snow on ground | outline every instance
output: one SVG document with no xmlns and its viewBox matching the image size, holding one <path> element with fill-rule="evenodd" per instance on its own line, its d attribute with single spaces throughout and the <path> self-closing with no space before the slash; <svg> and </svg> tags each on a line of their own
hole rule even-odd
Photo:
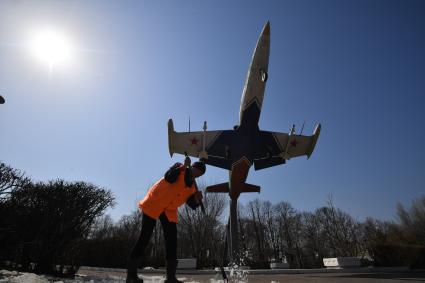
<svg viewBox="0 0 425 283">
<path fill-rule="evenodd" d="M 42 275 L 37 275 L 33 273 L 18 272 L 14 271 L 0 270 L 0 283 L 61 283 L 94 283 L 98 282 L 111 283 L 115 282 L 120 283 L 124 283 L 126 279 L 119 277 L 108 276 L 104 278 L 97 277 L 97 278 L 85 276 L 77 276 L 76 279 L 72 279 L 58 278 L 50 276 Z M 153 281 L 158 283 L 161 281 Z"/>
<path fill-rule="evenodd" d="M 41 276 L 31 273 L 22 273 L 14 271 L 0 270 L 0 281 L 1 283 L 5 282 L 16 283 L 45 283 L 54 282 L 59 283 L 60 280 L 54 280 L 52 281 L 43 276 Z"/>
<path fill-rule="evenodd" d="M 111 275 L 99 276 L 78 275 L 74 279 L 60 278 L 44 275 L 39 275 L 32 273 L 21 272 L 4 270 L 0 270 L 0 283 L 99 283 L 125 283 L 125 278 Z M 194 280 L 193 279 L 178 275 L 177 278 L 186 283 L 225 283 L 218 274 L 212 278 L 206 278 L 200 281 Z M 163 283 L 166 277 L 159 275 L 142 275 L 140 276 L 144 281 L 146 283 Z M 228 281 L 232 283 L 247 283 L 248 281 L 245 275 L 240 278 L 233 278 Z M 278 281 L 273 281 L 270 283 L 278 283 Z"/>
<path fill-rule="evenodd" d="M 74 279 L 70 279 L 58 278 L 53 277 L 44 275 L 38 275 L 31 273 L 4 270 L 0 270 L 0 283 L 98 283 L 96 282 L 104 283 L 124 283 L 126 278 L 115 276 L 107 276 L 103 277 L 97 276 L 78 276 Z M 164 283 L 165 277 L 163 276 L 141 276 L 145 283 Z M 187 281 L 191 279 L 188 278 L 177 276 L 179 280 L 183 281 L 186 283 L 202 283 L 198 281 Z M 224 280 L 219 280 L 215 278 L 211 278 L 209 283 L 222 283 Z M 236 281 L 241 283 L 243 281 Z"/>
</svg>

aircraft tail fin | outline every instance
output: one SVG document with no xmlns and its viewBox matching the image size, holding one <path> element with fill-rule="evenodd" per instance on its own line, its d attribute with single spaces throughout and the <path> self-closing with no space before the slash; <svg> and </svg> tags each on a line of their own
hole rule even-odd
<svg viewBox="0 0 425 283">
<path fill-rule="evenodd" d="M 245 183 L 243 188 L 242 191 L 243 192 L 255 192 L 260 193 L 261 187 L 259 186 L 247 183 Z"/>
<path fill-rule="evenodd" d="M 214 185 L 209 186 L 206 188 L 206 192 L 209 193 L 229 193 L 229 185 L 226 181 L 226 183 L 222 183 Z M 242 189 L 241 193 L 255 192 L 259 193 L 261 189 L 261 187 L 259 186 L 246 183 L 245 183 Z"/>
<path fill-rule="evenodd" d="M 229 193 L 229 186 L 227 182 L 226 183 L 222 183 L 214 185 L 209 186 L 206 188 L 206 192 L 209 193 Z"/>
</svg>

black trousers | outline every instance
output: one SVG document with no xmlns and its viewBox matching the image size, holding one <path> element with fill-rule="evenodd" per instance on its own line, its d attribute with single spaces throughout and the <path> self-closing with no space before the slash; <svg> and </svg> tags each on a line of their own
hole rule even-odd
<svg viewBox="0 0 425 283">
<path fill-rule="evenodd" d="M 142 222 L 142 226 L 139 238 L 132 250 L 130 254 L 130 259 L 137 259 L 143 257 L 145 249 L 149 242 L 156 224 L 156 220 L 152 218 L 145 214 L 143 214 Z M 176 223 L 169 221 L 164 213 L 162 213 L 159 218 L 163 229 L 166 247 L 166 260 L 177 260 L 177 228 Z"/>
</svg>

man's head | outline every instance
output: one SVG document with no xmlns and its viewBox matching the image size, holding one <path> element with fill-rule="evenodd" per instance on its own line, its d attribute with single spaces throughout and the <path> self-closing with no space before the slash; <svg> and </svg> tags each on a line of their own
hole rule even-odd
<svg viewBox="0 0 425 283">
<path fill-rule="evenodd" d="M 204 163 L 202 162 L 196 162 L 192 164 L 192 173 L 193 177 L 197 178 L 197 177 L 201 176 L 205 173 L 206 169 L 206 167 Z"/>
</svg>

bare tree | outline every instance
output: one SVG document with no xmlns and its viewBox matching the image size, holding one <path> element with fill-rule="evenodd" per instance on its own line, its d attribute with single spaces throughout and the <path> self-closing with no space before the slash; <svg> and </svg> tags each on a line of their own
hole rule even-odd
<svg viewBox="0 0 425 283">
<path fill-rule="evenodd" d="M 405 209 L 403 205 L 400 203 L 397 204 L 397 214 L 400 225 L 405 235 L 405 240 L 407 243 L 425 245 L 425 195 L 414 200 L 411 205 L 410 209 Z"/>
<path fill-rule="evenodd" d="M 329 243 L 323 230 L 324 230 L 320 217 L 316 213 L 306 212 L 302 212 L 303 229 L 303 233 L 306 267 L 322 267 L 322 259 L 329 256 Z"/>
<path fill-rule="evenodd" d="M 281 252 L 283 257 L 285 257 L 289 264 L 294 267 L 302 267 L 301 235 L 301 220 L 300 216 L 296 211 L 289 203 L 285 202 L 281 202 L 276 204 L 274 208 L 276 216 L 276 224 L 278 228 L 279 234 L 279 248 Z"/>
<path fill-rule="evenodd" d="M 265 239 L 264 235 L 265 229 L 263 216 L 261 212 L 262 208 L 262 203 L 259 199 L 255 199 L 255 200 L 248 203 L 247 208 L 247 213 L 254 233 L 254 237 L 256 245 L 256 253 L 260 261 L 266 261 L 265 250 Z"/>
<path fill-rule="evenodd" d="M 274 261 L 279 259 L 279 241 L 277 225 L 276 209 L 275 208 L 269 201 L 263 202 L 262 213 L 264 215 L 265 225 L 266 230 L 265 231 L 265 235 L 266 241 L 271 250 L 271 255 L 272 253 Z"/>
<path fill-rule="evenodd" d="M 179 213 L 178 238 L 179 236 L 179 256 L 189 256 L 198 258 L 199 267 L 214 264 L 218 264 L 219 256 L 215 252 L 222 250 L 222 242 L 224 229 L 224 225 L 222 223 L 222 215 L 226 206 L 225 196 L 220 194 L 204 194 L 204 198 L 203 200 L 206 214 L 203 214 L 200 209 L 193 210 L 186 206 L 180 208 Z M 199 188 L 203 188 L 206 186 L 202 183 Z"/>
<path fill-rule="evenodd" d="M 114 224 L 112 219 L 110 215 L 101 215 L 103 216 L 97 218 L 93 224 L 91 228 L 90 233 L 88 237 L 88 239 L 97 239 L 99 240 L 109 238 L 113 236 L 114 228 Z"/>
<path fill-rule="evenodd" d="M 8 195 L 10 195 L 10 193 L 13 189 L 17 188 L 22 187 L 30 183 L 30 179 L 29 178 L 25 176 L 25 173 L 17 169 L 15 169 L 9 166 L 4 163 L 0 163 L 0 198 L 4 198 Z"/>
</svg>

